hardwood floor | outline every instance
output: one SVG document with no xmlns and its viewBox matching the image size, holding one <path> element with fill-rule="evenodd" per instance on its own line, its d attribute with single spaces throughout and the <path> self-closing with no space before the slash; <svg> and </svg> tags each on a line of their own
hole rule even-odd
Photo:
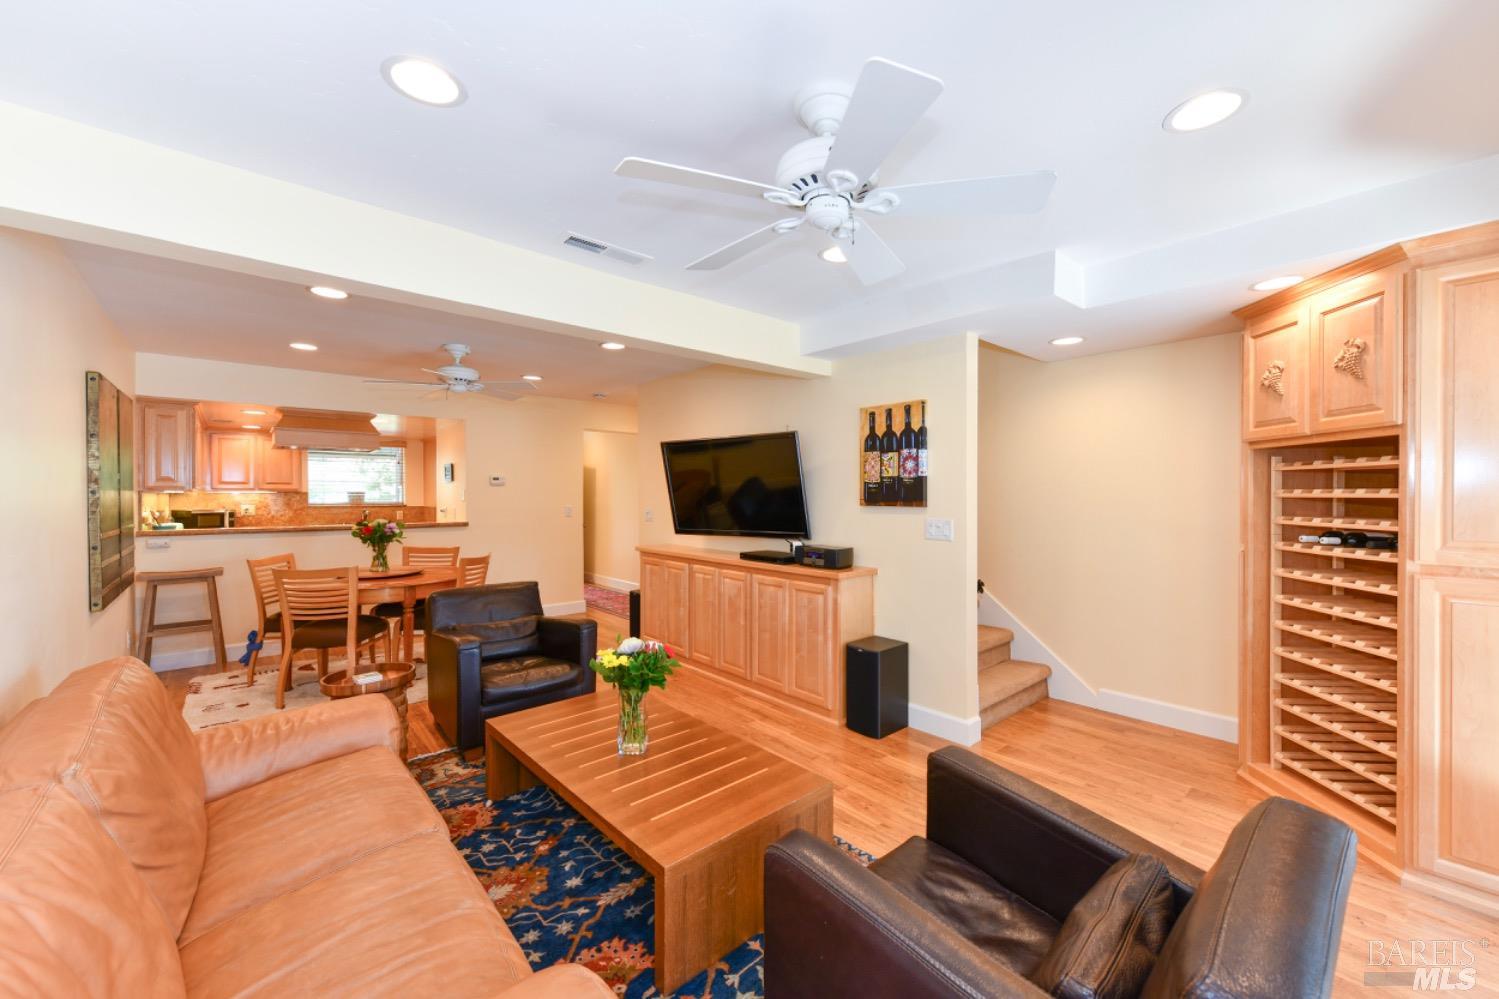
<svg viewBox="0 0 1499 999">
<path fill-rule="evenodd" d="M 1204 868 L 1214 861 L 1234 823 L 1264 796 L 1235 776 L 1236 748 L 1230 744 L 1054 700 L 1046 700 L 1025 709 L 988 730 L 975 751 L 1102 814 Z M 908 729 L 878 741 L 777 705 L 687 669 L 671 680 L 667 690 L 649 695 L 786 756 L 834 782 L 834 833 L 879 856 L 925 828 L 925 757 L 946 741 Z M 1352 888 L 1334 991 L 1340 997 L 1394 992 L 1361 984 L 1372 946 L 1410 954 L 1413 941 L 1471 941 L 1478 980 L 1469 995 L 1499 995 L 1499 920 L 1403 887 L 1382 871 L 1361 861 Z M 446 748 L 424 703 L 410 706 L 410 753 L 418 755 Z M 619 618 L 596 613 L 601 635 L 627 634 L 628 623 Z M 202 671 L 180 670 L 162 676 L 181 702 L 188 676 Z M 613 698 L 606 689 L 595 696 Z"/>
</svg>

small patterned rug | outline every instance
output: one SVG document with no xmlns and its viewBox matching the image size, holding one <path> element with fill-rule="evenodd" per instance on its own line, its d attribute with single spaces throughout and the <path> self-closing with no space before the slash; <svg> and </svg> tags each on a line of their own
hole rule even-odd
<svg viewBox="0 0 1499 999">
<path fill-rule="evenodd" d="M 455 845 L 474 871 L 535 969 L 571 960 L 588 966 L 625 999 L 647 999 L 658 996 L 653 977 L 653 886 L 651 877 L 603 834 L 547 788 L 540 785 L 494 803 L 485 799 L 485 772 L 482 765 L 464 763 L 452 750 L 411 761 L 411 770 L 446 820 Z M 763 937 L 757 934 L 676 991 L 676 996 L 709 999 L 749 999 L 763 995 Z M 839 840 L 840 844 L 861 862 L 869 863 L 874 857 Z"/>
<path fill-rule="evenodd" d="M 585 582 L 584 587 L 586 605 L 592 609 L 627 619 L 629 615 L 629 597 L 627 593 Z M 612 645 L 612 637 L 606 644 L 601 637 L 601 645 L 608 644 Z"/>
<path fill-rule="evenodd" d="M 263 657 L 257 667 L 255 684 L 246 684 L 245 668 L 234 662 L 230 671 L 198 676 L 190 680 L 182 714 L 193 731 L 275 712 L 276 683 L 279 678 L 279 665 L 275 657 Z M 316 660 L 309 658 L 294 662 L 292 675 L 293 687 L 286 693 L 284 710 L 300 709 L 329 700 L 319 689 Z M 416 665 L 416 677 L 406 691 L 408 704 L 427 701 L 426 665 L 419 661 Z M 343 656 L 330 657 L 329 671 L 344 668 Z"/>
</svg>

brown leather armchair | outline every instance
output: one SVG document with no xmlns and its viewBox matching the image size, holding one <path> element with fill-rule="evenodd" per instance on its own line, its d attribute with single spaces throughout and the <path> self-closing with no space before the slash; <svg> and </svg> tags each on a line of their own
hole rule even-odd
<svg viewBox="0 0 1499 999">
<path fill-rule="evenodd" d="M 1234 830 L 1217 861 L 1205 874 L 1167 851 L 1058 795 L 960 748 L 949 747 L 928 759 L 927 837 L 914 837 L 867 868 L 804 832 L 795 832 L 768 848 L 765 867 L 765 986 L 769 999 L 838 995 L 1007 997 L 1048 995 L 1028 978 L 1045 957 L 1067 915 L 1115 862 L 1131 854 L 1150 854 L 1164 863 L 1170 887 L 1170 927 L 1139 996 L 1275 999 L 1329 996 L 1356 852 L 1356 836 L 1343 822 L 1282 798 L 1270 798 L 1251 810 Z"/>
<path fill-rule="evenodd" d="M 588 664 L 597 651 L 597 624 L 584 617 L 545 617 L 537 582 L 516 582 L 436 591 L 427 598 L 425 631 L 429 705 L 438 728 L 463 752 L 483 745 L 483 722 L 490 717 L 592 692 L 597 688 L 595 674 Z"/>
</svg>

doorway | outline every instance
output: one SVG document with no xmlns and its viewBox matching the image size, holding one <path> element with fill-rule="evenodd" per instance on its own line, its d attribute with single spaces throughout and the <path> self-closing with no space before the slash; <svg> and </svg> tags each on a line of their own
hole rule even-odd
<svg viewBox="0 0 1499 999">
<path fill-rule="evenodd" d="M 585 600 L 591 609 L 628 618 L 628 593 L 638 587 L 638 466 L 638 434 L 630 432 L 584 430 L 583 435 L 583 555 Z"/>
</svg>

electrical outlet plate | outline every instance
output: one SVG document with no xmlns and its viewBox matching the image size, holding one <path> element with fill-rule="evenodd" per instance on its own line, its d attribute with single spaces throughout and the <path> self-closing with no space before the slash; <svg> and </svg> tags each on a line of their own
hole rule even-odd
<svg viewBox="0 0 1499 999">
<path fill-rule="evenodd" d="M 488 480 L 490 486 L 497 487 L 502 487 L 506 485 L 506 478 L 502 475 L 491 475 Z"/>
<path fill-rule="evenodd" d="M 155 550 L 164 550 L 171 548 L 169 540 L 158 538 L 148 538 L 145 542 L 145 548 Z"/>
<path fill-rule="evenodd" d="M 925 519 L 925 540 L 950 541 L 954 540 L 954 527 L 952 519 L 930 518 Z"/>
</svg>

